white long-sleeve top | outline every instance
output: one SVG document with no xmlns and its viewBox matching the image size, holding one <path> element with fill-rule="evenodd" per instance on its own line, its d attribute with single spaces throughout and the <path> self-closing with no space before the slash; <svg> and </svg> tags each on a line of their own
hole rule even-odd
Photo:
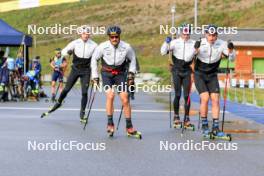
<svg viewBox="0 0 264 176">
<path fill-rule="evenodd" d="M 234 61 L 236 56 L 235 50 L 234 50 L 230 53 L 228 53 L 227 42 L 224 41 L 220 39 L 217 39 L 212 45 L 205 39 L 207 38 L 203 38 L 201 41 L 200 50 L 199 48 L 199 53 L 197 54 L 197 58 L 202 62 L 208 64 L 216 63 L 217 62 L 221 59 L 222 55 L 223 54 L 228 57 L 230 61 Z"/>
<path fill-rule="evenodd" d="M 98 70 L 97 61 L 101 58 L 104 60 L 107 65 L 115 66 L 119 66 L 121 65 L 128 59 L 130 60 L 129 71 L 135 73 L 136 71 L 136 60 L 135 53 L 131 46 L 127 43 L 123 41 L 120 41 L 120 42 L 117 47 L 117 48 L 112 45 L 110 41 L 106 41 L 106 42 L 101 43 L 96 49 L 92 57 L 91 64 L 92 75 L 92 79 L 94 78 L 98 78 Z"/>
<path fill-rule="evenodd" d="M 97 46 L 97 45 L 93 40 L 89 39 L 85 42 L 80 38 L 69 43 L 61 52 L 63 56 L 64 56 L 68 55 L 68 51 L 74 51 L 74 54 L 79 58 L 87 59 L 91 58 L 94 51 Z"/>
<path fill-rule="evenodd" d="M 194 47 L 195 41 L 191 39 L 190 39 L 186 41 L 184 40 L 180 37 L 180 38 L 172 40 L 170 44 L 164 42 L 161 47 L 161 55 L 165 55 L 168 54 L 169 51 L 172 51 L 173 56 L 178 59 L 181 60 L 185 60 L 183 61 L 188 62 L 192 61 L 193 58 L 195 54 L 195 50 Z"/>
</svg>

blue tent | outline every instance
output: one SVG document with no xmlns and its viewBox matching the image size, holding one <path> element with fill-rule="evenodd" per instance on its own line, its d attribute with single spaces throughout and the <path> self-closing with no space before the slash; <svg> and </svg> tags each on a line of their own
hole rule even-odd
<svg viewBox="0 0 264 176">
<path fill-rule="evenodd" d="M 1 19 L 0 20 L 0 45 L 5 46 L 21 46 L 19 45 L 25 44 L 27 46 L 32 46 L 32 38 L 30 36 L 26 35 L 23 33 L 17 30 L 5 22 Z"/>
<path fill-rule="evenodd" d="M 5 22 L 1 19 L 0 20 L 0 46 L 12 46 L 16 47 L 19 46 L 23 46 L 23 53 L 25 60 L 24 64 L 26 69 L 24 71 L 25 73 L 28 69 L 29 63 L 28 61 L 29 61 L 28 47 L 32 46 L 32 38 L 29 36 L 17 30 Z"/>
</svg>

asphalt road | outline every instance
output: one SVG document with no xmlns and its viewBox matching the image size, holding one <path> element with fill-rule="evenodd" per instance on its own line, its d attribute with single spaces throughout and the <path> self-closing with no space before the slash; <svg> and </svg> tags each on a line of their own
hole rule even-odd
<svg viewBox="0 0 264 176">
<path fill-rule="evenodd" d="M 144 134 L 142 140 L 127 138 L 125 134 L 125 122 L 123 118 L 119 130 L 112 139 L 108 138 L 106 131 L 106 116 L 104 110 L 105 102 L 105 98 L 103 94 L 97 94 L 87 129 L 83 130 L 78 118 L 80 102 L 80 94 L 78 89 L 74 89 L 67 98 L 65 103 L 62 108 L 44 119 L 39 118 L 41 113 L 46 110 L 50 104 L 45 102 L 43 99 L 39 102 L 21 102 L 17 103 L 9 102 L 0 104 L 0 175 L 7 176 L 77 176 L 87 175 L 91 176 L 116 175 L 138 176 L 149 175 L 161 175 L 165 176 L 178 175 L 193 175 L 197 176 L 218 175 L 262 176 L 264 172 L 264 136 L 263 132 L 264 126 L 255 122 L 234 114 L 227 112 L 227 120 L 226 129 L 247 129 L 256 130 L 256 133 L 245 133 L 233 134 L 233 142 L 213 141 L 209 141 L 208 144 L 212 145 L 221 143 L 226 146 L 237 146 L 237 150 L 222 151 L 218 150 L 211 151 L 207 147 L 204 151 L 190 150 L 178 150 L 174 147 L 180 143 L 201 143 L 204 141 L 199 130 L 193 131 L 187 131 L 181 136 L 180 130 L 169 129 L 168 113 L 164 105 L 155 101 L 157 95 L 149 95 L 142 93 L 138 94 L 135 101 L 132 101 L 133 109 L 133 122 L 135 127 Z M 47 150 L 43 150 L 43 145 L 56 142 L 62 144 L 71 142 L 83 146 L 87 144 L 88 148 L 94 150 L 77 150 L 74 146 L 72 151 L 47 148 Z M 29 148 L 29 144 L 34 144 L 34 140 L 38 146 L 37 150 L 33 150 L 33 147 Z M 120 112 L 117 111 L 113 116 L 116 123 Z M 119 98 L 116 98 L 116 108 L 120 110 Z M 192 117 L 192 121 L 197 125 L 197 115 Z M 166 141 L 170 146 L 169 150 L 165 150 Z M 197 104 L 193 103 L 193 110 L 197 109 Z M 166 96 L 160 96 L 159 99 L 166 99 Z"/>
</svg>

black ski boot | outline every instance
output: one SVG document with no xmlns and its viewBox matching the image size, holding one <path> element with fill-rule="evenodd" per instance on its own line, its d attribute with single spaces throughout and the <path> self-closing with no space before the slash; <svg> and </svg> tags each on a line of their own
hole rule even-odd
<svg viewBox="0 0 264 176">
<path fill-rule="evenodd" d="M 182 127 L 182 122 L 180 120 L 180 116 L 178 115 L 174 115 L 173 127 L 177 129 L 183 128 Z"/>
<path fill-rule="evenodd" d="M 190 119 L 188 115 L 187 117 L 186 115 L 184 123 L 184 128 L 190 130 L 195 131 L 195 125 L 190 123 Z"/>
<path fill-rule="evenodd" d="M 52 112 L 59 108 L 59 106 L 60 108 L 62 104 L 60 102 L 56 102 L 58 103 L 55 103 L 53 107 L 47 112 L 43 113 L 41 116 L 41 118 L 43 118 L 48 115 Z"/>
<path fill-rule="evenodd" d="M 85 117 L 85 111 L 80 111 L 80 121 L 82 124 L 86 124 L 88 119 L 89 118 Z"/>
</svg>

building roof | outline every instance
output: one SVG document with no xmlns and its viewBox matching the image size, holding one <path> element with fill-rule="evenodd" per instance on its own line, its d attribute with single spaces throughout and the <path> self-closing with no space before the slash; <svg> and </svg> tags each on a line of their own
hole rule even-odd
<svg viewBox="0 0 264 176">
<path fill-rule="evenodd" d="M 240 46 L 264 46 L 264 29 L 238 29 L 237 32 L 237 34 L 219 34 L 219 38 L 223 40 L 229 40 L 233 41 L 235 45 Z M 193 39 L 197 40 L 201 37 L 203 37 L 203 35 L 201 35 L 193 34 L 192 37 Z"/>
</svg>

